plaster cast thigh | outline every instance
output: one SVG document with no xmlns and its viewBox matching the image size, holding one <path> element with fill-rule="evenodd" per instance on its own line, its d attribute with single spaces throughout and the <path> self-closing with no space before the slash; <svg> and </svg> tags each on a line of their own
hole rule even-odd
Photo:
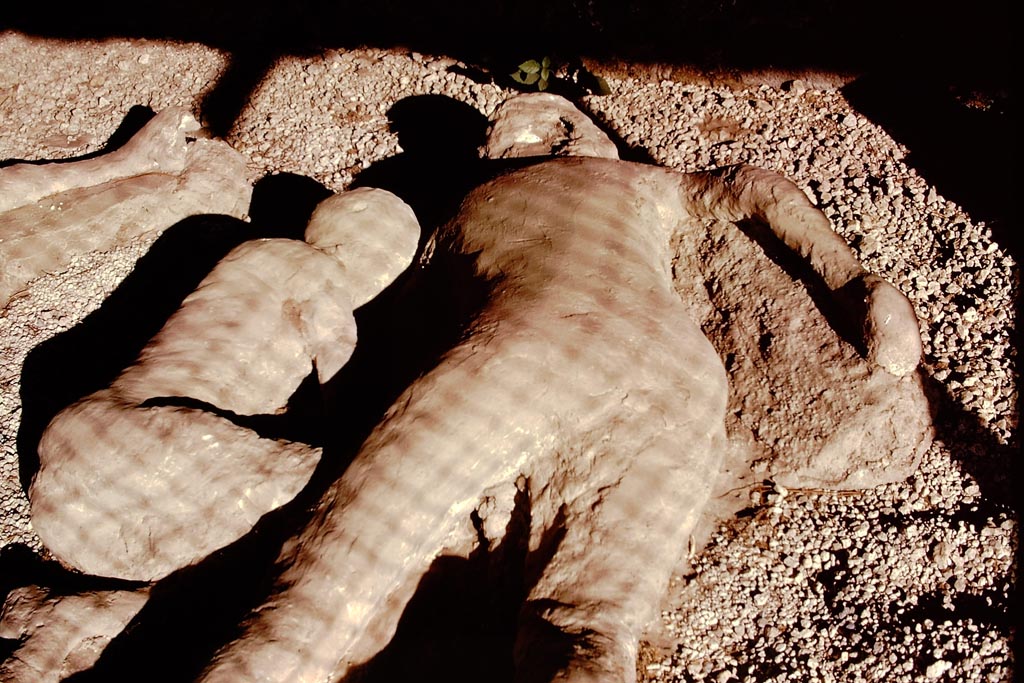
<svg viewBox="0 0 1024 683">
<path fill-rule="evenodd" d="M 67 408 L 49 425 L 39 445 L 41 465 L 29 492 L 34 527 L 54 555 L 64 563 L 89 574 L 137 580 L 153 580 L 196 561 L 247 533 L 263 514 L 291 500 L 305 484 L 319 460 L 321 450 L 302 444 L 261 438 L 255 433 L 202 410 L 170 407 L 136 408 L 111 399 L 110 392 L 101 392 Z"/>
</svg>

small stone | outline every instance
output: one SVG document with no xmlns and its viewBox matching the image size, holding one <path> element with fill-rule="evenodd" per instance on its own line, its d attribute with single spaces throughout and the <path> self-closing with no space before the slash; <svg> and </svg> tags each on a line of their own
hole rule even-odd
<svg viewBox="0 0 1024 683">
<path fill-rule="evenodd" d="M 952 667 L 951 663 L 945 660 L 939 659 L 934 662 L 927 667 L 925 673 L 926 677 L 930 680 L 938 679 L 942 676 Z"/>
</svg>

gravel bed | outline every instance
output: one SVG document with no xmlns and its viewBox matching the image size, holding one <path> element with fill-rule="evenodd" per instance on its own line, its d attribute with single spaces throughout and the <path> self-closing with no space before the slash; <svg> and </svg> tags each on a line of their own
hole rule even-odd
<svg viewBox="0 0 1024 683">
<path fill-rule="evenodd" d="M 1011 505 L 1009 474 L 1018 457 L 1016 351 L 1013 340 L 1020 271 L 1006 247 L 906 163 L 907 150 L 850 106 L 835 81 L 811 78 L 728 86 L 608 75 L 612 95 L 583 97 L 581 106 L 635 151 L 657 162 L 686 172 L 745 161 L 791 177 L 825 211 L 870 269 L 892 281 L 910 298 L 920 316 L 926 366 L 940 403 L 937 440 L 909 481 L 863 492 L 787 491 L 768 483 L 750 491 L 750 506 L 741 517 L 723 524 L 686 574 L 674 582 L 660 621 L 642 650 L 640 673 L 644 681 L 942 681 L 991 682 L 1012 680 L 1018 515 Z M 365 168 L 400 151 L 398 137 L 388 130 L 388 110 L 400 99 L 419 94 L 447 95 L 487 115 L 510 93 L 497 85 L 474 82 L 453 59 L 398 50 L 362 49 L 280 59 L 255 88 L 226 139 L 250 160 L 254 176 L 292 172 L 341 191 Z M 6 32 L 0 40 L 0 159 L 63 159 L 98 151 L 133 107 L 190 106 L 202 116 L 201 103 L 228 64 L 229 55 L 204 46 L 140 40 L 62 43 Z M 80 255 L 65 271 L 40 278 L 0 314 L 0 548 L 17 543 L 40 549 L 29 523 L 16 450 L 22 364 L 31 349 L 79 322 L 96 309 L 145 253 L 152 240 L 141 239 L 109 252 Z"/>
</svg>

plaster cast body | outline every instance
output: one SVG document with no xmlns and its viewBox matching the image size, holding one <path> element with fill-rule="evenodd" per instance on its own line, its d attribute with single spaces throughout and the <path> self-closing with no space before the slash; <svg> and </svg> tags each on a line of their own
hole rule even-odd
<svg viewBox="0 0 1024 683">
<path fill-rule="evenodd" d="M 280 413 L 302 381 L 315 370 L 322 385 L 349 359 L 357 338 L 352 310 L 386 284 L 411 261 L 419 230 L 413 214 L 399 199 L 381 190 L 360 190 L 326 199 L 312 216 L 308 243 L 283 239 L 256 240 L 242 244 L 225 257 L 122 374 L 108 387 L 70 406 L 52 419 L 39 444 L 40 467 L 30 490 L 33 526 L 50 549 L 62 562 L 90 574 L 151 581 L 198 560 L 246 534 L 262 515 L 291 500 L 310 478 L 322 451 L 305 444 L 266 438 L 232 422 L 229 417 Z M 355 254 L 366 241 L 377 259 L 368 263 L 344 256 L 346 243 Z M 371 214 L 376 231 L 367 233 L 363 212 Z"/>
<path fill-rule="evenodd" d="M 363 445 L 351 466 L 321 499 L 312 522 L 281 551 L 276 589 L 203 673 L 204 681 L 334 681 L 384 648 L 426 568 L 442 553 L 466 551 L 468 521 L 475 513 L 487 542 L 499 542 L 511 515 L 508 493 L 518 491 L 529 507 L 528 592 L 521 612 L 515 657 L 519 681 L 633 681 L 637 640 L 656 607 L 688 537 L 705 511 L 725 450 L 726 375 L 721 361 L 673 288 L 673 234 L 703 221 L 760 220 L 808 262 L 833 293 L 858 283 L 864 291 L 863 346 L 871 363 L 894 375 L 910 375 L 920 357 L 920 341 L 911 305 L 894 289 L 866 272 L 797 187 L 775 174 L 745 166 L 692 176 L 611 159 L 575 158 L 541 162 L 502 176 L 470 192 L 457 215 L 428 244 L 428 269 L 467 265 L 482 299 L 458 344 L 402 394 Z M 321 380 L 347 358 L 352 330 L 333 289 L 320 285 L 307 290 L 286 277 L 267 285 L 242 263 L 281 259 L 270 272 L 293 272 L 297 264 L 348 283 L 313 247 L 268 242 L 232 254 L 182 307 L 139 360 L 109 388 L 58 415 L 41 447 L 41 461 L 57 463 L 81 433 L 103 429 L 115 461 L 169 493 L 176 473 L 139 459 L 133 440 L 146 440 L 171 463 L 183 457 L 196 471 L 218 475 L 222 464 L 196 447 L 205 435 L 243 455 L 252 443 L 268 450 L 252 459 L 265 467 L 281 454 L 298 464 L 316 461 L 316 450 L 299 444 L 264 443 L 210 412 L 145 404 L 167 396 L 186 396 L 224 412 L 272 412 L 282 407 L 289 382 L 300 382 L 315 361 Z M 235 342 L 266 338 L 231 308 L 247 300 L 280 341 L 269 360 L 275 382 L 256 382 L 242 370 L 248 351 Z M 114 467 L 92 489 L 32 502 L 44 517 L 63 500 L 102 501 Z M 288 495 L 309 473 L 272 484 L 273 470 L 240 467 L 229 472 Z M 201 557 L 211 546 L 163 559 L 153 577 Z M 203 519 L 248 498 L 233 492 L 202 508 Z M 246 332 L 236 337 L 206 328 L 222 317 Z M 353 283 L 388 270 L 369 256 Z M 96 542 L 96 549 L 133 529 L 124 524 Z M 345 244 L 312 239 L 340 259 Z M 381 285 L 348 300 L 367 300 Z M 95 457 L 83 452 L 68 468 Z M 586 149 L 611 155 L 607 144 Z M 530 144 L 546 135 L 531 128 Z M 327 351 L 332 334 L 343 343 Z M 197 520 L 195 504 L 183 518 Z M 140 501 L 125 502 L 138 515 Z M 228 342 L 206 346 L 193 339 Z"/>
<path fill-rule="evenodd" d="M 693 220 L 763 219 L 786 244 L 803 255 L 832 290 L 859 279 L 867 283 L 866 348 L 872 361 L 898 375 L 914 370 L 921 350 L 913 311 L 900 293 L 866 273 L 824 218 L 792 183 L 774 174 L 749 167 L 685 176 L 659 168 L 604 159 L 551 160 L 503 176 L 470 193 L 455 219 L 440 231 L 432 245 L 441 268 L 452 259 L 465 259 L 488 296 L 459 344 L 399 398 L 341 479 L 324 495 L 313 521 L 283 552 L 277 590 L 246 624 L 243 636 L 219 652 L 203 681 L 334 681 L 378 652 L 390 640 L 403 609 L 429 565 L 458 536 L 460 525 L 497 488 L 517 485 L 528 495 L 533 559 L 541 565 L 520 617 L 516 651 L 517 681 L 633 681 L 637 638 L 651 616 L 710 493 L 723 453 L 726 375 L 718 357 L 672 289 L 670 237 Z M 557 536 L 554 549 L 542 540 Z"/>
</svg>

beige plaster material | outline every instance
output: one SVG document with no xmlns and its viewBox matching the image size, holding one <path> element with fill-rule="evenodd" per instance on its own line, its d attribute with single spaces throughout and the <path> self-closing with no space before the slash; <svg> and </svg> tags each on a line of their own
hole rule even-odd
<svg viewBox="0 0 1024 683">
<path fill-rule="evenodd" d="M 252 191 L 245 159 L 221 140 L 191 138 L 200 125 L 183 108 L 168 108 L 156 115 L 120 149 L 92 158 L 70 162 L 41 164 L 22 163 L 0 169 L 0 300 L 0 309 L 33 279 L 67 266 L 75 256 L 111 247 L 147 233 L 158 233 L 187 217 L 199 214 L 219 213 L 241 218 L 246 215 Z"/>
<path fill-rule="evenodd" d="M 98 659 L 109 642 L 120 633 L 142 608 L 148 598 L 148 589 L 95 591 L 69 595 L 61 595 L 31 584 L 15 589 L 8 595 L 0 612 L 0 637 L 18 641 L 18 645 L 8 659 L 0 663 L 0 680 L 4 683 L 56 683 L 75 673 L 89 669 Z"/>
<path fill-rule="evenodd" d="M 308 235 L 312 243 L 281 239 L 254 240 L 243 244 L 226 256 L 112 385 L 66 408 L 51 421 L 39 444 L 40 467 L 29 493 L 34 528 L 54 555 L 68 565 L 90 574 L 151 581 L 192 563 L 244 535 L 266 513 L 291 500 L 306 483 L 322 451 L 305 444 L 266 438 L 231 421 L 232 416 L 280 414 L 302 381 L 313 371 L 323 385 L 345 364 L 357 342 L 353 311 L 371 292 L 388 284 L 413 257 L 419 232 L 415 217 L 403 202 L 384 190 L 364 190 L 326 199 L 315 212 Z M 346 262 L 332 256 L 350 251 L 356 256 Z"/>
<path fill-rule="evenodd" d="M 335 681 L 367 662 L 388 643 L 409 600 L 432 563 L 443 553 L 465 554 L 481 538 L 467 535 L 467 521 L 475 514 L 487 543 L 500 543 L 519 496 L 529 519 L 526 587 L 514 652 L 517 681 L 634 681 L 638 646 L 689 540 L 721 509 L 721 491 L 750 478 L 750 462 L 783 483 L 858 488 L 908 475 L 931 440 L 930 420 L 915 370 L 922 351 L 913 309 L 895 288 L 868 272 L 799 188 L 777 174 L 744 165 L 693 175 L 618 160 L 606 137 L 567 102 L 533 96 L 513 100 L 498 112 L 485 153 L 502 158 L 561 155 L 501 175 L 470 192 L 455 217 L 430 239 L 421 268 L 472 274 L 454 285 L 482 294 L 459 342 L 397 399 L 341 477 L 323 494 L 311 522 L 281 550 L 275 589 L 202 673 L 204 682 Z M 41 466 L 30 491 L 34 526 L 50 550 L 65 563 L 89 573 L 153 581 L 247 534 L 262 515 L 292 499 L 309 478 L 321 451 L 305 444 L 268 439 L 233 423 L 230 417 L 278 413 L 311 371 L 323 385 L 345 364 L 356 342 L 352 309 L 371 299 L 407 266 L 417 245 L 418 227 L 410 209 L 388 192 L 366 189 L 332 196 L 314 211 L 303 241 L 263 240 L 246 243 L 224 258 L 131 365 L 107 388 L 69 407 L 52 421 L 39 446 Z M 736 226 L 751 221 L 764 225 L 771 239 L 797 255 L 856 339 L 844 339 L 806 297 L 794 296 L 794 276 L 778 273 L 751 289 L 747 279 L 764 261 Z M 808 349 L 828 356 L 825 373 L 800 372 Z M 807 403 L 778 406 L 773 386 Z"/>
<path fill-rule="evenodd" d="M 456 217 L 433 237 L 431 267 L 467 264 L 486 297 L 459 344 L 397 400 L 345 473 L 322 498 L 313 521 L 282 552 L 276 591 L 246 622 L 241 636 L 220 651 L 202 681 L 337 681 L 388 644 L 406 604 L 433 560 L 458 544 L 464 521 L 475 509 L 509 510 L 489 500 L 497 489 L 517 490 L 528 499 L 530 527 L 528 569 L 536 574 L 520 613 L 515 655 L 516 681 L 634 681 L 637 643 L 711 498 L 727 450 L 725 423 L 728 390 L 725 367 L 673 287 L 674 234 L 703 221 L 758 219 L 807 262 L 831 291 L 870 277 L 821 214 L 790 181 L 751 166 L 692 176 L 611 159 L 573 157 L 546 161 L 500 176 L 470 193 Z M 911 372 L 921 344 L 905 332 L 916 324 L 910 305 L 888 285 L 880 284 L 886 295 L 868 300 L 866 317 L 885 319 L 888 327 L 864 326 L 869 364 L 891 377 Z M 502 529 L 501 520 L 484 520 L 483 528 Z"/>
</svg>

